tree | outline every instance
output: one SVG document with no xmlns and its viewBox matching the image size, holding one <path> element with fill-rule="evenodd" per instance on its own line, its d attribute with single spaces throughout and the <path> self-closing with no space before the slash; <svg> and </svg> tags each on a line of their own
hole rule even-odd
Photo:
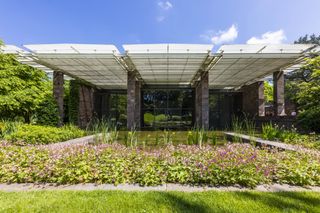
<svg viewBox="0 0 320 213">
<path fill-rule="evenodd" d="M 299 104 L 297 100 L 297 95 L 296 95 L 300 90 L 300 89 L 299 85 L 302 83 L 306 82 L 306 83 L 310 82 L 314 80 L 312 76 L 313 71 L 310 69 L 308 69 L 308 66 L 303 67 L 305 68 L 295 70 L 291 72 L 286 74 L 285 79 L 286 77 L 286 83 L 285 87 L 286 93 L 286 98 L 287 98 L 291 101 L 297 105 Z M 302 36 L 297 40 L 293 42 L 296 44 L 316 44 L 320 45 L 320 35 L 316 36 L 315 34 L 310 35 L 306 34 L 308 35 Z M 314 54 L 309 56 L 312 58 L 319 56 L 316 54 Z"/>
<path fill-rule="evenodd" d="M 49 81 L 44 71 L 36 69 L 30 66 L 21 63 L 17 61 L 15 55 L 9 54 L 4 54 L 0 52 L 0 118 L 5 119 L 13 119 L 17 117 L 23 117 L 26 122 L 30 122 L 31 117 L 39 107 L 39 106 L 46 98 L 46 97 L 52 93 L 49 89 Z"/>
<path fill-rule="evenodd" d="M 308 60 L 306 65 L 302 67 L 302 70 L 308 70 L 310 73 L 310 80 L 302 82 L 298 84 L 298 90 L 296 98 L 298 105 L 299 103 L 299 108 L 301 112 L 298 117 L 300 124 L 304 127 L 311 130 L 315 131 L 320 132 L 320 56 Z"/>
<path fill-rule="evenodd" d="M 316 36 L 315 34 L 310 35 L 310 37 L 307 33 L 305 36 L 301 36 L 298 40 L 293 43 L 298 44 L 316 44 L 320 45 L 320 35 Z"/>
</svg>

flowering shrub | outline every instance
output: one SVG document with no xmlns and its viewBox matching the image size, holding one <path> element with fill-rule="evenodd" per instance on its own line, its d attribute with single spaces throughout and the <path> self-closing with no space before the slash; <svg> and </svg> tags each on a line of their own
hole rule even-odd
<svg viewBox="0 0 320 213">
<path fill-rule="evenodd" d="M 61 184 L 88 183 L 106 183 L 110 184 L 133 183 L 144 185 L 157 185 L 165 183 L 175 183 L 200 185 L 204 184 L 213 186 L 224 185 L 239 185 L 252 187 L 258 184 L 271 183 L 285 183 L 299 185 L 320 185 L 320 152 L 281 152 L 274 150 L 258 149 L 248 144 L 230 144 L 219 147 L 215 147 L 204 145 L 203 147 L 182 145 L 176 146 L 169 145 L 159 149 L 154 149 L 147 151 L 142 149 L 130 148 L 117 144 L 84 145 L 54 146 L 28 146 L 22 147 L 3 144 L 0 147 L 0 182 L 7 183 L 57 183 Z"/>
</svg>

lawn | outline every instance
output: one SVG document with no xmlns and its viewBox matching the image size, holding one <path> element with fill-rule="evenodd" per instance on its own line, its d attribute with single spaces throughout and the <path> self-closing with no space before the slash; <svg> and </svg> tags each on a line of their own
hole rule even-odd
<svg viewBox="0 0 320 213">
<path fill-rule="evenodd" d="M 267 192 L 199 192 L 195 193 L 173 192 L 132 192 L 110 191 L 92 191 L 88 192 L 82 191 L 35 191 L 31 192 L 0 192 L 0 211 L 3 212 L 238 212 L 303 212 L 320 212 L 320 193 L 310 192 L 279 192 L 275 193 Z"/>
</svg>

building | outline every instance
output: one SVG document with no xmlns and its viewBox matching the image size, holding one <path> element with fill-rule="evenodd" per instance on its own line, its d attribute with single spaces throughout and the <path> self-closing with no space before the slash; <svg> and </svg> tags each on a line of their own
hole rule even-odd
<svg viewBox="0 0 320 213">
<path fill-rule="evenodd" d="M 298 44 L 256 45 L 223 45 L 216 53 L 212 52 L 213 45 L 193 44 L 149 44 L 123 45 L 124 52 L 122 53 L 113 45 L 75 44 L 36 44 L 24 46 L 28 51 L 11 45 L 5 46 L 5 52 L 18 54 L 18 58 L 21 62 L 53 73 L 54 94 L 60 108 L 61 116 L 63 118 L 63 84 L 64 74 L 80 81 L 78 122 L 80 126 L 86 126 L 93 117 L 113 119 L 130 129 L 190 128 L 196 126 L 207 128 L 223 128 L 230 126 L 232 116 L 238 116 L 244 113 L 256 118 L 265 116 L 263 79 L 267 76 L 273 75 L 274 97 L 274 115 L 278 117 L 285 116 L 284 83 L 284 73 L 301 66 L 306 56 L 317 47 L 313 45 Z"/>
</svg>

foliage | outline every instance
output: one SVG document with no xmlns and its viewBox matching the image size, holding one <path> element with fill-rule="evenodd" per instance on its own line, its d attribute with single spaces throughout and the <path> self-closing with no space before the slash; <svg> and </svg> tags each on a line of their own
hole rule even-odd
<svg viewBox="0 0 320 213">
<path fill-rule="evenodd" d="M 12 119 L 20 116 L 24 118 L 26 122 L 29 122 L 31 117 L 36 110 L 39 106 L 45 99 L 47 94 L 48 89 L 47 84 L 48 80 L 46 74 L 42 71 L 21 63 L 17 61 L 15 56 L 10 54 L 0 54 L 0 113 L 2 118 Z"/>
<path fill-rule="evenodd" d="M 90 183 L 97 183 L 116 184 L 127 183 L 145 185 L 158 185 L 166 183 L 175 183 L 196 185 L 225 186 L 238 184 L 244 186 L 254 187 L 258 184 L 273 183 L 282 183 L 298 185 L 320 185 L 320 156 L 318 152 L 283 152 L 266 149 L 258 149 L 248 144 L 231 144 L 220 147 L 205 146 L 200 147 L 183 145 L 177 146 L 171 145 L 148 151 L 134 148 L 128 148 L 118 144 L 82 145 L 71 145 L 62 147 L 50 146 L 28 146 L 22 147 L 2 144 L 0 148 L 0 182 L 7 183 L 57 183 L 61 184 Z"/>
<path fill-rule="evenodd" d="M 98 120 L 100 119 L 96 119 L 92 121 L 93 122 L 89 125 L 89 129 L 86 130 L 95 134 L 95 142 L 100 143 L 106 143 L 111 144 L 117 141 L 119 132 L 118 131 L 117 126 L 112 124 L 111 121 L 109 121 L 104 119 Z"/>
<path fill-rule="evenodd" d="M 160 136 L 163 143 L 163 144 L 167 145 L 169 144 L 173 144 L 173 138 L 175 134 L 176 133 L 169 130 L 163 130 L 161 136 Z"/>
<path fill-rule="evenodd" d="M 188 144 L 193 145 L 198 145 L 201 149 L 201 147 L 203 144 L 208 142 L 209 136 L 209 132 L 205 130 L 202 128 L 195 128 L 190 131 L 188 131 L 188 140 L 187 138 Z M 215 144 L 216 142 L 215 138 L 216 136 L 212 134 L 211 136 L 214 137 L 213 142 L 211 143 Z"/>
<path fill-rule="evenodd" d="M 35 112 L 34 116 L 35 120 L 35 123 L 39 125 L 56 126 L 58 125 L 59 119 L 59 113 L 57 104 L 52 94 L 52 92 L 51 91 L 39 105 Z"/>
<path fill-rule="evenodd" d="M 299 120 L 299 124 L 305 128 L 314 131 L 320 132 L 320 93 L 320 56 L 313 58 L 308 60 L 307 64 L 301 69 L 306 70 L 310 70 L 311 72 L 308 82 L 303 82 L 299 84 L 299 90 L 297 94 L 297 101 L 299 105 L 299 109 L 302 111 L 298 118 Z"/>
<path fill-rule="evenodd" d="M 266 103 L 272 103 L 273 101 L 273 87 L 269 82 L 265 81 L 264 84 L 264 96 Z"/>
<path fill-rule="evenodd" d="M 250 140 L 255 136 L 256 132 L 256 126 L 254 120 L 253 120 L 248 116 L 245 113 L 243 117 L 244 118 L 238 118 L 240 117 L 233 116 L 232 121 L 232 130 L 234 133 L 243 134 L 247 134 L 250 136 Z M 237 142 L 242 142 L 242 138 L 236 135 L 235 134 L 234 141 Z"/>
<path fill-rule="evenodd" d="M 263 139 L 272 140 L 278 140 L 287 143 L 292 144 L 296 144 L 301 145 L 305 147 L 312 148 L 320 149 L 320 141 L 316 136 L 315 134 L 307 135 L 302 135 L 298 133 L 294 127 L 288 130 L 288 129 L 281 128 L 276 125 L 272 125 L 271 123 L 267 124 L 262 125 L 262 131 L 261 135 Z"/>
<path fill-rule="evenodd" d="M 126 143 L 127 146 L 133 147 L 137 147 L 138 139 L 137 135 L 137 131 L 135 129 L 131 129 L 133 130 L 127 132 Z"/>
<path fill-rule="evenodd" d="M 312 77 L 314 70 L 313 72 L 313 67 L 312 67 L 308 65 L 306 66 L 305 66 L 300 69 L 295 70 L 286 74 L 285 94 L 286 98 L 287 99 L 296 104 L 299 105 L 297 95 L 299 92 L 303 91 L 303 84 L 308 83 L 314 81 L 314 78 Z M 314 34 L 310 35 L 306 35 L 301 37 L 296 41 L 293 43 L 298 44 L 320 44 L 320 34 L 318 37 Z M 310 54 L 310 56 L 309 63 L 312 58 L 318 57 L 317 56 L 317 54 Z"/>
<path fill-rule="evenodd" d="M 316 36 L 315 34 L 310 35 L 306 34 L 305 36 L 301 36 L 298 40 L 293 43 L 298 44 L 316 44 L 320 45 L 320 35 Z"/>
<path fill-rule="evenodd" d="M 77 124 L 78 123 L 78 119 L 79 101 L 79 90 L 80 82 L 77 80 L 71 80 L 69 84 L 69 97 L 68 112 L 69 122 L 73 124 Z"/>
<path fill-rule="evenodd" d="M 75 138 L 82 137 L 86 135 L 85 131 L 81 130 L 75 126 L 69 125 L 64 126 L 60 128 L 56 127 L 42 126 L 27 124 L 16 122 L 10 122 L 0 122 L 0 128 L 1 138 L 9 142 L 9 143 L 22 145 L 27 144 L 46 144 L 65 141 Z"/>
</svg>

